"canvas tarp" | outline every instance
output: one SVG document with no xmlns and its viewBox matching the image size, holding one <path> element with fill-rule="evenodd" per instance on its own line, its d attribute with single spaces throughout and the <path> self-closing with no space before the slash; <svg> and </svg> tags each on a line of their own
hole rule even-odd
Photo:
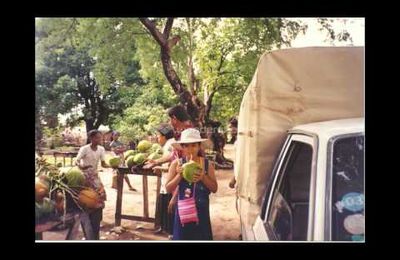
<svg viewBox="0 0 400 260">
<path fill-rule="evenodd" d="M 321 121 L 364 116 L 364 47 L 312 47 L 310 48 L 286 49 L 263 54 L 259 61 L 255 74 L 242 99 L 238 121 L 238 137 L 236 146 L 235 173 L 237 180 L 237 194 L 239 198 L 239 204 L 241 220 L 249 225 L 253 224 L 260 209 L 263 195 L 268 184 L 274 162 L 285 139 L 287 131 L 295 125 Z"/>
</svg>

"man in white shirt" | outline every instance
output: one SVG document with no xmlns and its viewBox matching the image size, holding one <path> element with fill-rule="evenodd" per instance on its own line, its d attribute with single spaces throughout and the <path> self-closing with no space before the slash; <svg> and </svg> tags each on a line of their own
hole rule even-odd
<svg viewBox="0 0 400 260">
<path fill-rule="evenodd" d="M 86 186 L 91 188 L 98 192 L 100 196 L 100 200 L 98 204 L 98 208 L 94 209 L 93 211 L 89 212 L 89 216 L 91 223 L 95 239 L 99 239 L 100 225 L 102 218 L 102 213 L 104 206 L 104 202 L 106 199 L 106 195 L 104 187 L 98 175 L 98 165 L 100 160 L 102 167 L 107 168 L 111 167 L 105 163 L 105 151 L 104 147 L 100 145 L 102 141 L 102 135 L 100 131 L 96 130 L 91 130 L 88 134 L 88 138 L 90 139 L 90 143 L 80 148 L 77 157 L 76 161 L 76 165 L 82 170 L 85 177 L 86 182 Z"/>
</svg>

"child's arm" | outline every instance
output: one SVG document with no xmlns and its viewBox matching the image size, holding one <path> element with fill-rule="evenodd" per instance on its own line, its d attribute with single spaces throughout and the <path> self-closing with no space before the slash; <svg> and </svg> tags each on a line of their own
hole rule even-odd
<svg viewBox="0 0 400 260">
<path fill-rule="evenodd" d="M 142 168 L 146 169 L 149 169 L 154 167 L 155 166 L 160 165 L 164 163 L 169 162 L 172 158 L 173 154 L 171 153 L 169 153 L 160 158 L 155 160 L 151 160 L 147 161 L 145 166 Z"/>
<path fill-rule="evenodd" d="M 199 172 L 194 174 L 193 181 L 195 182 L 202 181 L 205 186 L 212 192 L 214 193 L 217 191 L 218 187 L 218 186 L 215 175 L 214 164 L 211 162 L 209 162 L 208 171 L 208 175 L 204 174 L 204 170 L 200 171 Z"/>
<path fill-rule="evenodd" d="M 164 155 L 160 158 L 155 160 L 155 164 L 158 165 L 168 162 L 172 159 L 173 155 L 172 151 L 171 153 L 168 153 Z"/>
<path fill-rule="evenodd" d="M 182 178 L 182 168 L 179 164 L 179 160 L 177 159 L 171 163 L 167 177 L 166 189 L 168 193 L 172 193 L 175 190 Z"/>
<path fill-rule="evenodd" d="M 178 187 L 174 192 L 170 201 L 169 200 L 168 209 L 168 213 L 171 214 L 173 213 L 174 205 L 176 204 L 178 195 Z"/>
</svg>

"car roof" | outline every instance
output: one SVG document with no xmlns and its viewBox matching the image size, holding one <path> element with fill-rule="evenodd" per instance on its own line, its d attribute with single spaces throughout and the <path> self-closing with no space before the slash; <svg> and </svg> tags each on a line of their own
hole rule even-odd
<svg viewBox="0 0 400 260">
<path fill-rule="evenodd" d="M 343 119 L 327 121 L 304 124 L 293 127 L 288 133 L 304 132 L 315 135 L 328 138 L 339 135 L 364 132 L 364 117 L 360 118 L 355 118 Z"/>
</svg>

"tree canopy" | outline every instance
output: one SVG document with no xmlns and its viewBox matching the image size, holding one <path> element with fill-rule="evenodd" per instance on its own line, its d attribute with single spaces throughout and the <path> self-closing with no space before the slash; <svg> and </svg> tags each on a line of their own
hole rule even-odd
<svg viewBox="0 0 400 260">
<path fill-rule="evenodd" d="M 139 88 L 145 84 L 139 74 L 139 63 L 131 59 L 125 60 L 123 74 L 120 81 L 112 74 L 101 71 L 113 65 L 98 61 L 103 57 L 101 52 L 98 57 L 93 54 L 93 49 L 90 43 L 90 38 L 83 35 L 83 28 L 89 22 L 84 19 L 54 19 L 41 19 L 37 21 L 36 30 L 36 116 L 46 121 L 50 118 L 57 118 L 58 114 L 65 114 L 70 112 L 78 106 L 82 107 L 81 115 L 72 115 L 69 119 L 68 123 L 73 125 L 81 120 L 85 121 L 87 130 L 96 129 L 102 124 L 110 124 L 117 115 L 122 114 L 123 110 L 134 102 Z M 129 47 L 134 50 L 134 44 Z M 114 59 L 104 59 L 108 62 Z M 117 59 L 113 60 L 118 63 Z"/>
<path fill-rule="evenodd" d="M 144 135 L 165 119 L 165 109 L 180 102 L 199 110 L 191 116 L 204 123 L 213 120 L 226 124 L 229 118 L 238 114 L 242 97 L 253 76 L 259 58 L 264 52 L 290 45 L 291 41 L 307 30 L 307 25 L 300 20 L 277 18 L 140 18 L 41 18 L 36 21 L 36 106 L 37 123 L 54 121 L 58 114 L 70 113 L 75 107 L 82 107 L 82 115 L 70 117 L 70 124 L 84 119 L 88 128 L 96 128 L 101 124 L 107 124 L 132 137 Z M 351 40 L 351 36 L 346 32 L 336 32 L 332 29 L 330 19 L 319 19 L 322 28 L 328 32 L 328 38 L 346 41 Z"/>
</svg>

